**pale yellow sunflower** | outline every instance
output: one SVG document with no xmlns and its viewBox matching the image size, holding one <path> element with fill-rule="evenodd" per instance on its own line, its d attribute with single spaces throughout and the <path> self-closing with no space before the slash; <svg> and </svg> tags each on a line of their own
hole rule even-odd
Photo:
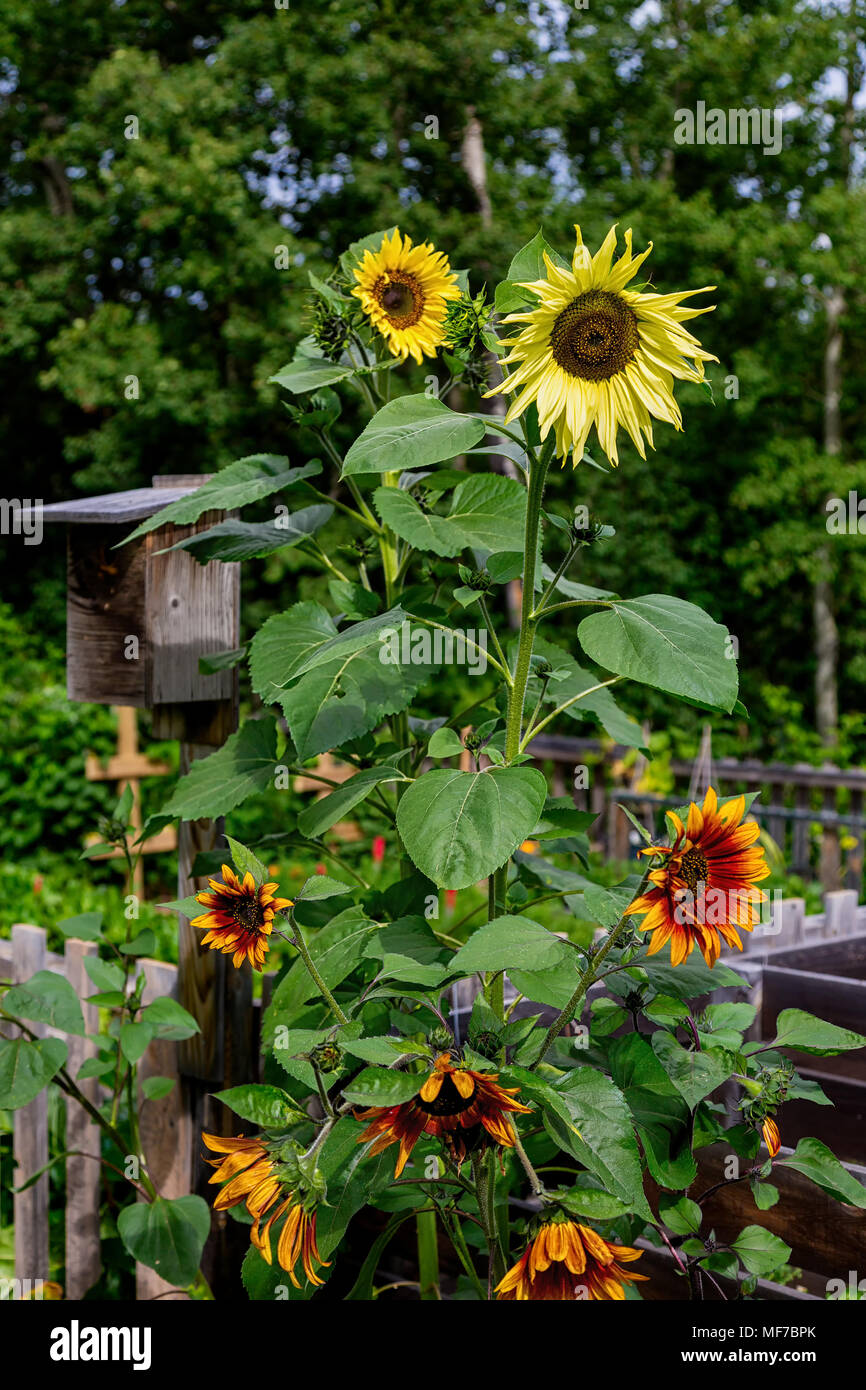
<svg viewBox="0 0 866 1390">
<path fill-rule="evenodd" d="M 385 339 L 392 354 L 402 359 L 410 355 L 420 364 L 424 356 L 434 356 L 444 337 L 443 328 L 447 300 L 459 298 L 456 275 L 451 270 L 447 257 L 427 242 L 413 247 L 412 239 L 395 229 L 390 237 L 386 234 L 378 251 L 365 250 L 361 264 L 353 273 L 359 284 L 352 292 L 359 300 L 372 325 Z"/>
<path fill-rule="evenodd" d="M 643 253 L 632 256 L 632 230 L 625 231 L 625 253 L 614 263 L 616 226 L 611 228 L 597 254 L 591 256 L 576 225 L 576 246 L 570 270 L 556 266 L 545 251 L 546 279 L 521 284 L 539 300 L 536 307 L 510 314 L 503 322 L 526 325 L 513 338 L 502 341 L 513 350 L 501 362 L 515 369 L 489 395 L 516 392 L 504 420 L 507 424 L 536 402 L 542 440 L 554 429 L 558 456 L 564 461 L 573 450 L 573 467 L 581 461 L 590 429 L 595 425 L 601 447 L 612 463 L 618 464 L 617 437 L 620 425 L 626 429 L 642 457 L 646 458 L 644 439 L 653 448 L 652 416 L 682 429 L 681 414 L 673 395 L 674 378 L 696 382 L 704 379 L 704 362 L 719 360 L 704 350 L 682 323 L 715 307 L 685 308 L 681 301 L 715 287 L 668 294 L 648 293 L 625 289 L 653 248 L 651 242 Z"/>
</svg>

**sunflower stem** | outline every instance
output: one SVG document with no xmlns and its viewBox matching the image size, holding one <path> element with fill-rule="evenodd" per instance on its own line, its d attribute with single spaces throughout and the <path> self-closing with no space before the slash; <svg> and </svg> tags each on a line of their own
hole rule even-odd
<svg viewBox="0 0 866 1390">
<path fill-rule="evenodd" d="M 538 1175 L 527 1155 L 521 1141 L 515 1124 L 511 1120 L 511 1127 L 514 1143 L 514 1149 L 525 1171 L 534 1195 L 541 1198 L 545 1191 L 544 1185 Z"/>
<path fill-rule="evenodd" d="M 542 498 L 546 479 L 555 444 L 555 438 L 552 431 L 545 440 L 540 457 L 531 459 L 527 491 L 527 506 L 524 539 L 524 568 L 520 636 L 512 686 L 509 693 L 504 754 L 507 763 L 512 762 L 519 752 L 526 690 L 529 677 L 536 624 L 533 614 L 535 577 Z"/>
<path fill-rule="evenodd" d="M 293 928 L 292 943 L 298 950 L 311 977 L 331 1010 L 340 1023 L 344 1025 L 349 1023 L 349 1019 L 334 998 L 316 967 L 312 959 L 300 926 L 297 921 L 293 919 Z"/>
<path fill-rule="evenodd" d="M 416 1222 L 420 1295 L 422 1301 L 440 1301 L 439 1282 L 439 1268 L 436 1212 L 432 1210 L 417 1213 Z"/>
</svg>

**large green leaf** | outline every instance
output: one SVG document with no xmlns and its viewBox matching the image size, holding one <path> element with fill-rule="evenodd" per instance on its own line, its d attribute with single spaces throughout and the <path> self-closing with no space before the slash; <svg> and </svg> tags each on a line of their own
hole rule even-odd
<svg viewBox="0 0 866 1390">
<path fill-rule="evenodd" d="M 276 759 L 276 726 L 271 718 L 247 719 L 238 731 L 230 736 L 222 748 L 203 759 L 194 762 L 190 770 L 180 781 L 169 799 L 161 809 L 160 815 L 190 820 L 216 817 L 233 809 L 253 793 L 262 791 L 273 782 Z"/>
<path fill-rule="evenodd" d="M 751 1273 L 760 1277 L 765 1277 L 786 1263 L 791 1253 L 791 1247 L 761 1226 L 752 1225 L 745 1228 L 731 1244 L 745 1267 Z"/>
<path fill-rule="evenodd" d="M 839 1160 L 826 1145 L 816 1138 L 804 1137 L 799 1142 L 793 1154 L 778 1161 L 780 1166 L 794 1169 L 810 1179 L 839 1202 L 866 1209 L 866 1188 Z"/>
<path fill-rule="evenodd" d="M 572 954 L 566 944 L 544 927 L 525 917 L 500 916 L 478 928 L 466 943 L 457 952 L 450 963 L 452 973 L 468 975 L 478 971 L 497 971 L 520 967 L 530 970 L 541 970 L 559 965 Z"/>
<path fill-rule="evenodd" d="M 265 1129 L 280 1130 L 309 1119 L 306 1113 L 300 1110 L 291 1097 L 281 1088 L 268 1084 L 258 1084 L 250 1083 L 214 1093 L 213 1098 L 220 1101 L 244 1120 Z"/>
<path fill-rule="evenodd" d="M 474 418 L 454 412 L 437 399 L 423 395 L 404 396 L 383 406 L 368 424 L 346 454 L 343 467 L 343 476 L 424 468 L 459 455 L 479 441 L 485 432 L 483 424 Z"/>
<path fill-rule="evenodd" d="M 451 523 L 463 536 L 465 544 L 492 552 L 523 550 L 526 501 L 526 489 L 516 480 L 492 474 L 476 474 L 470 476 L 455 489 L 449 516 Z"/>
<path fill-rule="evenodd" d="M 78 997 L 71 984 L 62 976 L 47 970 L 38 972 L 27 981 L 8 990 L 2 998 L 3 1010 L 17 1017 L 43 1023 L 62 1031 L 81 1036 L 85 1033 L 84 1019 Z"/>
<path fill-rule="evenodd" d="M 262 523 L 250 523 L 230 518 L 205 531 L 183 538 L 168 550 L 187 550 L 203 565 L 213 560 L 236 562 L 251 558 L 266 556 L 278 549 L 296 545 L 315 533 L 325 525 L 333 514 L 334 508 L 326 504 L 316 504 Z"/>
<path fill-rule="evenodd" d="M 590 615 L 579 624 L 578 637 L 587 656 L 605 669 L 687 699 L 707 708 L 731 712 L 737 699 L 738 681 L 736 663 L 730 655 L 728 630 L 695 605 L 668 595 L 650 594 L 631 600 L 609 599 L 606 611 Z"/>
<path fill-rule="evenodd" d="M 302 834 L 310 838 L 318 837 L 338 821 L 369 795 L 376 786 L 385 783 L 409 780 L 399 769 L 386 765 L 365 769 L 350 778 L 333 792 L 308 806 L 298 817 L 298 827 Z"/>
<path fill-rule="evenodd" d="M 310 954 L 327 987 L 333 990 L 349 975 L 362 959 L 372 935 L 377 929 L 360 908 L 353 906 L 331 919 L 327 926 L 318 930 L 309 942 Z M 281 1042 L 276 1029 L 288 1027 L 306 1002 L 318 996 L 318 989 L 302 959 L 297 959 L 275 989 L 272 1001 L 265 1014 L 262 1026 L 263 1041 L 266 1046 L 275 1047 L 278 1057 Z"/>
<path fill-rule="evenodd" d="M 554 264 L 562 268 L 567 268 L 567 264 L 546 240 L 540 228 L 531 241 L 521 248 L 512 259 L 506 279 L 497 285 L 495 293 L 495 308 L 498 314 L 507 314 L 538 305 L 538 301 L 532 292 L 523 288 L 523 284 L 549 278 L 544 259 L 545 251 Z"/>
<path fill-rule="evenodd" d="M 691 1109 L 726 1080 L 735 1069 L 735 1059 L 728 1051 L 719 1048 L 705 1049 L 701 1051 L 684 1049 L 669 1032 L 660 1030 L 652 1035 L 652 1045 L 655 1053 L 673 1084 L 684 1098 Z"/>
<path fill-rule="evenodd" d="M 194 1195 L 172 1199 L 158 1197 L 151 1203 L 134 1201 L 119 1214 L 117 1228 L 125 1247 L 135 1260 L 153 1269 L 172 1285 L 185 1287 L 194 1281 L 198 1270 L 202 1251 L 210 1229 L 210 1210 L 203 1198 Z"/>
<path fill-rule="evenodd" d="M 326 609 L 314 601 L 305 601 L 295 605 L 285 612 L 268 618 L 251 642 L 249 665 L 252 688 L 267 703 L 275 701 L 288 683 L 295 677 L 303 659 L 313 650 L 327 640 L 337 635 L 336 625 Z"/>
<path fill-rule="evenodd" d="M 660 1186 L 676 1190 L 686 1189 L 696 1177 L 697 1167 L 690 1147 L 690 1114 L 687 1104 L 672 1082 L 646 1038 L 633 1033 L 609 1043 L 609 1057 L 613 1079 L 622 1091 L 632 1113 L 650 1173 Z"/>
<path fill-rule="evenodd" d="M 48 1083 L 65 1062 L 67 1055 L 67 1044 L 60 1039 L 48 1038 L 33 1042 L 19 1037 L 13 1040 L 0 1039 L 0 1109 L 14 1110 L 28 1104 Z"/>
<path fill-rule="evenodd" d="M 364 1069 L 349 1083 L 343 1086 L 342 1093 L 345 1099 L 355 1104 L 369 1106 L 386 1106 L 400 1104 L 414 1097 L 424 1083 L 426 1075 L 419 1073 L 412 1074 L 384 1067 L 372 1066 Z"/>
<path fill-rule="evenodd" d="M 794 1008 L 784 1009 L 778 1016 L 776 1023 L 776 1038 L 769 1044 L 747 1044 L 744 1050 L 748 1053 L 767 1046 L 790 1048 L 797 1051 L 818 1056 L 829 1056 L 866 1046 L 866 1037 L 848 1029 L 842 1028 L 818 1018 L 805 1011 Z"/>
<path fill-rule="evenodd" d="M 403 488 L 382 487 L 376 489 L 373 495 L 374 505 L 382 521 L 402 539 L 406 541 L 415 549 L 445 557 L 457 556 L 465 548 L 466 542 L 462 534 L 449 519 L 423 509 L 411 494 Z"/>
<path fill-rule="evenodd" d="M 545 1123 L 553 1138 L 563 1141 L 563 1147 L 600 1178 L 607 1190 L 628 1204 L 629 1208 L 650 1220 L 650 1211 L 643 1190 L 640 1156 L 633 1129 L 631 1112 L 622 1093 L 610 1078 L 591 1066 L 576 1068 L 566 1080 L 553 1088 L 568 1108 L 572 1126 L 566 1127 L 546 1113 Z"/>
<path fill-rule="evenodd" d="M 396 820 L 405 848 L 415 864 L 434 883 L 447 889 L 462 889 L 496 871 L 529 835 L 543 808 L 547 792 L 545 779 L 538 770 L 517 765 L 476 772 L 436 769 L 417 779 L 401 798 Z"/>
<path fill-rule="evenodd" d="M 202 514 L 210 510 L 233 510 L 289 487 L 321 471 L 322 463 L 318 460 L 293 468 L 286 457 L 266 454 L 247 456 L 229 464 L 187 496 L 178 499 L 145 520 L 127 537 L 127 542 L 171 522 L 179 526 L 195 523 Z"/>
</svg>

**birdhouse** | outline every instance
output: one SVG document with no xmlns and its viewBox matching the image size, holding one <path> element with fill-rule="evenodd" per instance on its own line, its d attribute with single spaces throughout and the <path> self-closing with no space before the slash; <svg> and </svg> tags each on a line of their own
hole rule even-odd
<svg viewBox="0 0 866 1390">
<path fill-rule="evenodd" d="M 226 735 L 224 711 L 234 705 L 237 679 L 234 668 L 202 675 L 198 658 L 239 647 L 240 565 L 213 561 L 201 566 L 187 551 L 169 549 L 179 541 L 224 519 L 227 513 L 210 511 L 192 525 L 166 524 L 119 548 L 114 548 L 135 525 L 203 484 L 207 475 L 154 478 L 152 487 L 46 505 L 42 513 L 44 521 L 67 524 L 67 693 L 70 701 L 141 707 L 154 711 L 153 729 L 156 737 L 186 737 L 205 744 L 222 742 Z"/>
</svg>

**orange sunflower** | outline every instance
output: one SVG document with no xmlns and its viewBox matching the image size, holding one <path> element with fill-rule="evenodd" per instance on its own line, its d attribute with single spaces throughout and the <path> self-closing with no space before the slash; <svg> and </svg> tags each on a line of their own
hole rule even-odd
<svg viewBox="0 0 866 1390">
<path fill-rule="evenodd" d="M 640 929 L 653 934 L 648 954 L 656 954 L 670 940 L 672 965 L 677 966 L 688 957 L 696 944 L 710 968 L 719 957 L 722 941 L 743 950 L 737 927 L 750 932 L 760 919 L 760 906 L 767 896 L 753 885 L 770 875 L 763 849 L 755 844 L 761 830 L 756 823 L 742 823 L 746 804 L 742 795 L 719 807 L 714 789 L 708 789 L 702 808 L 691 802 L 685 827 L 676 813 L 668 813 L 677 835 L 671 846 L 651 846 L 638 852 L 642 855 L 665 857 L 665 864 L 647 875 L 652 886 L 627 908 L 625 915 L 647 913 Z"/>
<path fill-rule="evenodd" d="M 765 1118 L 762 1127 L 762 1136 L 769 1153 L 770 1158 L 774 1159 L 780 1151 L 781 1145 L 780 1133 L 777 1125 L 773 1119 L 769 1116 Z"/>
<path fill-rule="evenodd" d="M 223 882 L 208 879 L 210 891 L 196 893 L 196 901 L 208 910 L 191 921 L 191 925 L 207 931 L 201 944 L 233 956 L 233 965 L 239 967 L 248 958 L 254 969 L 263 970 L 274 916 L 276 912 L 293 905 L 292 900 L 274 897 L 280 886 L 275 882 L 268 882 L 257 888 L 253 875 L 247 871 L 242 881 L 228 865 L 222 865 Z"/>
<path fill-rule="evenodd" d="M 214 1201 L 214 1210 L 225 1210 L 243 1202 L 254 1221 L 249 1238 L 268 1264 L 272 1263 L 271 1230 L 281 1217 L 286 1217 L 277 1241 L 278 1264 L 287 1272 L 296 1288 L 301 1286 L 294 1272 L 296 1263 L 301 1260 L 304 1273 L 311 1284 L 320 1285 L 325 1282 L 317 1275 L 313 1261 L 328 1268 L 330 1263 L 321 1259 L 316 1242 L 315 1198 L 304 1194 L 297 1185 L 291 1185 L 297 1175 L 297 1166 L 284 1164 L 261 1137 L 245 1137 L 229 1138 L 203 1133 L 202 1138 L 211 1151 L 226 1155 L 223 1159 L 206 1159 L 216 1170 L 209 1182 L 214 1183 L 226 1182 Z"/>
<path fill-rule="evenodd" d="M 426 1133 L 442 1140 L 458 1165 L 488 1136 L 498 1147 L 514 1147 L 514 1137 L 508 1113 L 530 1113 L 530 1108 L 513 1099 L 519 1088 L 507 1089 L 497 1085 L 498 1074 L 480 1073 L 456 1063 L 448 1052 L 443 1052 L 436 1059 L 433 1069 L 423 1081 L 419 1075 L 419 1091 L 412 1099 L 397 1105 L 371 1108 L 356 1114 L 356 1119 L 372 1121 L 358 1142 L 375 1139 L 369 1154 L 377 1155 L 393 1143 L 400 1143 L 394 1177 L 399 1177 L 417 1140 Z"/>
<path fill-rule="evenodd" d="M 635 1248 L 611 1244 L 590 1228 L 567 1219 L 555 1219 L 542 1226 L 521 1257 L 498 1284 L 496 1291 L 499 1301 L 553 1300 L 564 1301 L 577 1299 L 600 1300 L 624 1300 L 624 1284 L 648 1278 L 624 1269 L 621 1264 L 636 1261 L 642 1252 Z"/>
</svg>

